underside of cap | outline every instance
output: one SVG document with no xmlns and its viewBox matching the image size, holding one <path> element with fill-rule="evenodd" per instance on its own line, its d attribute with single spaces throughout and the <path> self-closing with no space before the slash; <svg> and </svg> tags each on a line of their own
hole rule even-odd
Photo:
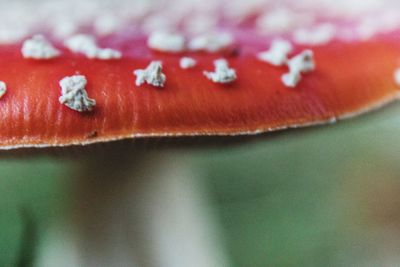
<svg viewBox="0 0 400 267">
<path fill-rule="evenodd" d="M 312 49 L 317 69 L 306 75 L 295 88 L 287 88 L 280 77 L 288 71 L 286 66 L 277 67 L 257 59 L 257 53 L 266 49 L 273 39 L 283 37 L 287 33 L 264 36 L 248 26 L 257 23 L 249 19 L 241 24 L 224 25 L 225 29 L 235 37 L 234 43 L 226 49 L 212 53 L 205 51 L 183 51 L 171 53 L 156 51 L 147 45 L 148 34 L 140 32 L 113 33 L 104 37 L 92 33 L 103 47 L 110 47 L 121 52 L 123 57 L 110 60 L 94 59 L 69 50 L 63 46 L 63 40 L 48 36 L 60 52 L 60 56 L 45 60 L 26 59 L 21 54 L 22 40 L 9 44 L 0 44 L 0 78 L 7 86 L 7 93 L 0 98 L 0 149 L 11 149 L 25 147 L 43 147 L 83 145 L 133 138 L 199 136 L 250 135 L 279 130 L 334 122 L 340 119 L 351 117 L 380 107 L 400 97 L 400 90 L 393 77 L 400 58 L 400 43 L 394 36 L 395 29 L 387 34 L 375 35 L 367 39 L 352 40 L 334 39 L 322 44 L 296 44 L 295 40 L 286 38 L 294 44 L 293 56 L 306 49 Z M 84 89 L 97 105 L 89 112 L 78 112 L 60 103 L 61 88 L 59 83 L 65 76 L 81 75 L 88 81 Z M 150 84 L 136 85 L 134 71 L 145 69 L 152 61 L 160 61 L 166 80 L 162 87 L 155 87 Z M 226 84 L 211 81 L 204 76 L 204 71 L 213 71 L 215 60 L 225 58 L 238 77 L 234 81 Z M 180 68 L 181 57 L 189 57 L 195 59 L 196 65 L 189 69 Z"/>
</svg>

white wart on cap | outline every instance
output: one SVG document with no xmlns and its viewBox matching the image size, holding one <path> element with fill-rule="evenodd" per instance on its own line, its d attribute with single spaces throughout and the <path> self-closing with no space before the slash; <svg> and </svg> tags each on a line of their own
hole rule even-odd
<svg viewBox="0 0 400 267">
<path fill-rule="evenodd" d="M 323 23 L 313 27 L 303 28 L 298 29 L 294 32 L 293 37 L 294 41 L 298 44 L 305 45 L 311 45 L 315 46 L 328 44 L 335 37 L 337 29 L 333 24 L 327 23 Z"/>
<path fill-rule="evenodd" d="M 184 57 L 180 59 L 180 67 L 183 69 L 189 69 L 195 67 L 197 65 L 197 61 L 194 59 L 190 57 Z"/>
<path fill-rule="evenodd" d="M 142 69 L 136 70 L 135 69 L 134 74 L 136 77 L 136 85 L 139 86 L 143 85 L 145 83 L 157 87 L 164 87 L 164 85 L 166 81 L 166 76 L 162 71 L 162 62 L 160 61 L 152 61 L 148 66 L 146 69 Z"/>
<path fill-rule="evenodd" d="M 61 87 L 61 92 L 62 94 L 59 100 L 60 103 L 65 105 L 73 110 L 80 112 L 86 112 L 90 111 L 95 107 L 96 103 L 95 99 L 90 99 L 85 88 L 87 81 L 86 77 L 81 75 L 73 75 L 75 76 L 66 77 L 62 79 L 59 83 Z"/>
<path fill-rule="evenodd" d="M 293 51 L 293 47 L 291 43 L 285 40 L 278 39 L 273 41 L 269 50 L 258 54 L 257 57 L 260 60 L 268 63 L 274 66 L 283 66 L 287 63 L 289 54 Z"/>
<path fill-rule="evenodd" d="M 204 71 L 204 75 L 210 80 L 216 83 L 220 83 L 225 84 L 230 83 L 236 80 L 237 79 L 237 75 L 235 70 L 229 67 L 227 60 L 223 59 L 219 59 L 219 60 L 214 61 L 215 68 L 215 72 L 210 72 Z"/>
<path fill-rule="evenodd" d="M 185 43 L 186 41 L 184 36 L 176 33 L 162 32 L 153 32 L 149 37 L 147 43 L 150 48 L 154 50 L 159 50 L 157 51 L 176 53 L 183 52 L 185 49 Z"/>
<path fill-rule="evenodd" d="M 306 50 L 289 60 L 288 65 L 290 72 L 293 72 L 308 73 L 314 70 L 315 70 L 314 54 L 312 50 Z"/>
<path fill-rule="evenodd" d="M 2 98 L 6 92 L 7 90 L 7 88 L 5 82 L 1 81 L 0 82 L 0 98 Z"/>
<path fill-rule="evenodd" d="M 213 53 L 225 49 L 230 46 L 232 45 L 234 40 L 232 35 L 228 33 L 224 32 L 225 33 L 217 32 L 210 32 L 212 33 L 208 33 L 200 35 L 199 35 L 190 40 L 188 44 L 188 49 L 192 51 L 204 51 Z"/>
<path fill-rule="evenodd" d="M 21 52 L 24 58 L 29 58 L 39 60 L 45 60 L 55 58 L 59 56 L 60 55 L 60 51 L 53 46 L 44 36 L 40 35 L 36 35 L 32 37 L 32 38 L 25 41 L 22 46 Z"/>
<path fill-rule="evenodd" d="M 286 87 L 293 88 L 295 88 L 301 80 L 301 74 L 298 72 L 291 72 L 284 74 L 282 77 L 282 81 Z"/>
<path fill-rule="evenodd" d="M 66 40 L 64 44 L 69 50 L 75 53 L 79 53 L 84 54 L 87 58 L 92 59 L 108 60 L 115 59 L 120 59 L 122 56 L 121 52 L 110 48 L 101 48 L 98 46 L 94 37 L 90 35 L 83 34 L 79 34 L 71 37 Z"/>
<path fill-rule="evenodd" d="M 315 69 L 315 65 L 313 53 L 311 50 L 306 50 L 294 57 L 288 61 L 289 72 L 288 73 L 283 75 L 282 77 L 282 81 L 285 85 L 286 86 L 292 88 L 296 87 L 301 80 L 302 77 L 301 74 L 308 73 L 314 70 Z"/>
<path fill-rule="evenodd" d="M 399 68 L 395 70 L 394 75 L 394 79 L 397 85 L 400 86 L 400 68 Z"/>
</svg>

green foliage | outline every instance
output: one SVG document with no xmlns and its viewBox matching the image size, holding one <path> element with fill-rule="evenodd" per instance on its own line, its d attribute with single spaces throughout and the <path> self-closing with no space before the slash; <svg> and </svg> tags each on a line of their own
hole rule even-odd
<svg viewBox="0 0 400 267">
<path fill-rule="evenodd" d="M 58 216 L 61 216 L 67 193 L 66 181 L 64 177 L 68 164 L 58 161 L 43 158 L 39 159 L 24 159 L 2 160 L 0 166 L 0 266 L 22 266 L 24 258 L 33 258 L 34 255 L 27 255 L 34 252 L 42 234 L 51 220 Z M 30 243 L 31 248 L 27 247 Z"/>
</svg>

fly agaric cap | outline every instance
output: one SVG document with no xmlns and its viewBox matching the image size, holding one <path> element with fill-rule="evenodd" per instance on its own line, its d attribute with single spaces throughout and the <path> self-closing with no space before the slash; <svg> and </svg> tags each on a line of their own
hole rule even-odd
<svg viewBox="0 0 400 267">
<path fill-rule="evenodd" d="M 0 15 L 3 27 L 0 32 L 0 149 L 31 147 L 80 145 L 131 138 L 177 136 L 247 135 L 289 128 L 329 123 L 374 109 L 398 98 L 400 85 L 400 41 L 394 37 L 400 32 L 400 20 L 395 19 L 399 4 L 393 1 L 365 2 L 353 0 L 345 5 L 336 1 L 281 1 L 279 6 L 270 3 L 238 1 L 158 1 L 120 1 L 112 5 L 109 0 L 80 2 L 75 1 L 61 1 L 56 9 L 51 1 L 25 2 L 6 8 L 7 2 L 0 2 Z M 33 9 L 38 13 L 33 17 L 29 14 Z"/>
</svg>

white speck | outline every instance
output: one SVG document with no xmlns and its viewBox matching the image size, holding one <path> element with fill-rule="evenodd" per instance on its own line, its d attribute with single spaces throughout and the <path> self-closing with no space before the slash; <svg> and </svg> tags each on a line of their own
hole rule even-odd
<svg viewBox="0 0 400 267">
<path fill-rule="evenodd" d="M 164 87 L 165 81 L 166 83 L 166 77 L 164 73 L 163 75 L 162 68 L 162 62 L 158 61 L 152 61 L 148 66 L 146 69 L 140 70 L 136 70 L 134 71 L 134 75 L 136 75 L 136 86 L 140 86 L 145 83 L 152 85 L 156 87 Z"/>
<path fill-rule="evenodd" d="M 258 57 L 259 60 L 264 61 L 271 64 L 275 66 L 282 66 L 286 64 L 288 59 L 288 55 L 293 51 L 293 47 L 290 42 L 283 40 L 278 39 L 278 40 L 273 41 L 271 48 L 267 51 L 259 53 L 257 57 Z"/>
<path fill-rule="evenodd" d="M 100 48 L 97 44 L 93 36 L 82 34 L 77 35 L 73 36 L 66 40 L 64 44 L 68 49 L 75 53 L 82 53 L 87 57 L 91 59 L 98 59 L 105 60 L 116 59 L 120 59 L 122 56 L 121 52 L 110 48 Z"/>
<path fill-rule="evenodd" d="M 80 112 L 86 112 L 92 110 L 96 104 L 95 100 L 89 98 L 85 87 L 87 83 L 86 77 L 81 75 L 73 75 L 75 76 L 66 77 L 62 79 L 59 83 L 61 87 L 61 91 L 62 95 L 59 99 L 59 102 L 67 106 L 73 110 Z"/>
<path fill-rule="evenodd" d="M 336 33 L 336 27 L 332 24 L 328 23 L 324 23 L 311 28 L 303 28 L 299 29 L 294 32 L 293 37 L 294 41 L 298 44 L 305 45 L 323 45 L 329 43 L 334 37 Z"/>
<path fill-rule="evenodd" d="M 154 32 L 149 36 L 147 44 L 152 49 L 165 52 L 171 52 L 175 53 L 182 52 L 185 50 L 185 41 L 186 43 L 185 37 L 181 35 L 176 33 L 160 32 Z"/>
<path fill-rule="evenodd" d="M 188 57 L 183 57 L 182 59 L 181 57 L 180 63 L 180 67 L 183 69 L 189 69 L 195 67 L 197 65 L 197 61 L 195 59 Z"/>
<path fill-rule="evenodd" d="M 314 53 L 310 50 L 306 50 L 289 60 L 288 65 L 289 69 L 289 73 L 286 74 L 282 76 L 282 80 L 285 85 L 292 88 L 296 87 L 299 82 L 300 82 L 301 78 L 301 74 L 305 73 L 309 73 L 315 69 L 315 64 L 313 54 Z"/>
<path fill-rule="evenodd" d="M 229 67 L 228 62 L 224 59 L 220 59 L 215 61 L 214 62 L 215 68 L 215 72 L 210 72 L 204 71 L 204 75 L 210 80 L 216 83 L 230 83 L 236 80 L 237 78 L 236 71 L 233 69 Z"/>
<path fill-rule="evenodd" d="M 215 32 L 213 33 L 208 33 L 200 35 L 196 37 L 195 37 L 189 41 L 188 46 L 189 50 L 194 51 L 203 51 L 210 52 L 212 53 L 217 52 L 226 48 L 233 44 L 233 38 L 231 34 L 227 33 L 221 33 Z"/>
<path fill-rule="evenodd" d="M 21 52 L 24 58 L 39 59 L 37 60 L 46 59 L 51 59 L 59 56 L 60 55 L 60 51 L 55 48 L 44 36 L 40 35 L 36 35 L 32 37 L 32 38 L 25 41 L 22 46 Z"/>
<path fill-rule="evenodd" d="M 396 84 L 400 86 L 400 68 L 396 70 L 394 74 L 394 77 Z"/>
<path fill-rule="evenodd" d="M 0 81 L 0 98 L 2 98 L 2 96 L 6 93 L 7 89 L 6 84 L 2 81 Z"/>
</svg>

